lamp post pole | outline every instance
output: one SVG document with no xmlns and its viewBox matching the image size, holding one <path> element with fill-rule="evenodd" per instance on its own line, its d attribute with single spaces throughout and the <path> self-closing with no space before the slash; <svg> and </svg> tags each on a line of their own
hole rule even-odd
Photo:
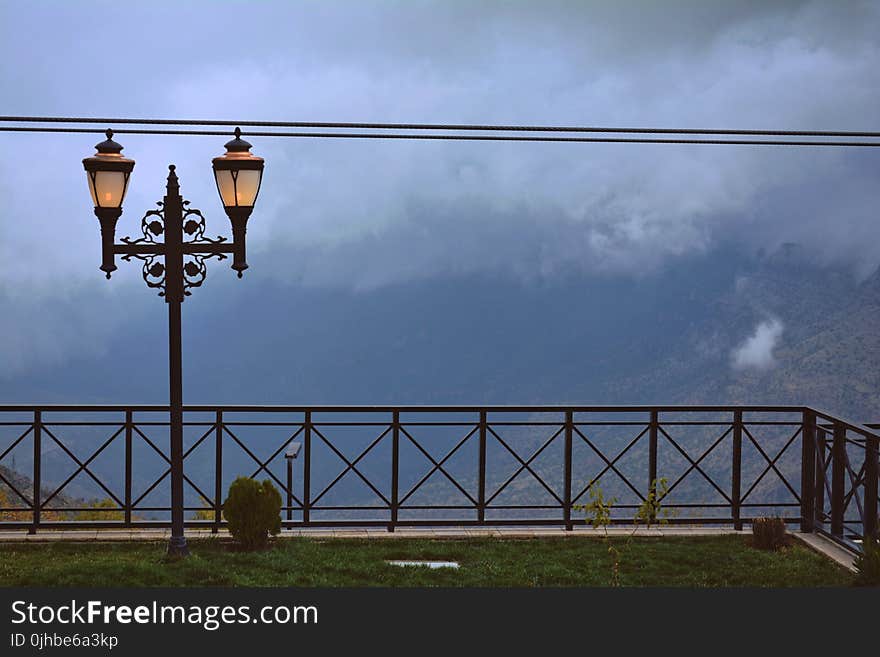
<svg viewBox="0 0 880 657">
<path fill-rule="evenodd" d="M 205 237 L 205 220 L 202 213 L 182 198 L 174 164 L 169 165 L 165 196 L 156 209 L 148 211 L 141 220 L 142 237 L 135 239 L 124 237 L 121 244 L 115 243 L 115 231 L 134 161 L 121 157 L 122 146 L 112 140 L 112 131 L 107 131 L 107 140 L 96 146 L 97 155 L 83 160 L 101 229 L 102 241 L 102 269 L 108 279 L 116 269 L 115 256 L 120 255 L 126 262 L 134 258 L 143 261 L 142 274 L 147 287 L 159 289 L 168 309 L 169 367 L 169 421 L 171 501 L 171 535 L 168 547 L 168 555 L 185 557 L 188 553 L 184 530 L 184 499 L 181 305 L 192 288 L 201 286 L 207 275 L 206 260 L 216 257 L 221 260 L 232 254 L 232 268 L 241 276 L 247 265 L 245 255 L 246 225 L 258 193 L 262 176 L 263 160 L 249 153 L 250 144 L 240 138 L 241 132 L 236 127 L 235 138 L 226 144 L 227 154 L 212 161 L 219 194 L 232 226 L 233 240 L 230 244 L 223 236 L 213 239 Z M 163 241 L 155 239 L 164 234 Z"/>
<path fill-rule="evenodd" d="M 165 299 L 168 309 L 169 361 L 169 410 L 171 477 L 171 510 L 172 530 L 168 548 L 169 554 L 183 556 L 188 554 L 184 532 L 183 467 L 182 357 L 181 307 L 183 300 L 183 208 L 178 181 L 173 164 L 169 173 L 164 201 L 165 221 L 165 248 L 166 290 Z"/>
</svg>

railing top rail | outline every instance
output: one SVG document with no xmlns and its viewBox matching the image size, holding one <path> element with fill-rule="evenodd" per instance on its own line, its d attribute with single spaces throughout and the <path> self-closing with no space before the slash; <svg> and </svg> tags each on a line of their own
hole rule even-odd
<svg viewBox="0 0 880 657">
<path fill-rule="evenodd" d="M 653 412 L 731 412 L 735 411 L 754 412 L 780 412 L 793 413 L 806 411 L 805 406 L 789 405 L 596 405 L 572 404 L 532 405 L 499 405 L 495 404 L 475 405 L 242 405 L 220 404 L 190 404 L 183 407 L 184 412 L 214 412 L 220 410 L 227 412 L 363 412 L 406 412 L 410 413 L 427 412 L 560 412 L 570 411 L 582 413 Z M 37 410 L 47 412 L 104 412 L 117 411 L 162 412 L 168 410 L 168 405 L 156 404 L 0 404 L 0 412 L 29 412 Z M 818 415 L 834 420 L 839 419 L 816 411 Z"/>
<path fill-rule="evenodd" d="M 806 409 L 816 413 L 817 419 L 821 418 L 835 424 L 841 425 L 848 429 L 860 434 L 865 437 L 870 437 L 880 440 L 880 433 L 871 430 L 868 425 L 849 421 L 829 413 L 812 408 Z"/>
<path fill-rule="evenodd" d="M 880 425 L 868 425 L 846 420 L 830 413 L 810 407 L 791 405 L 596 405 L 571 404 L 531 405 L 500 405 L 496 404 L 476 405 L 239 405 L 217 404 L 190 404 L 183 407 L 184 412 L 275 413 L 365 413 L 474 413 L 485 412 L 500 413 L 511 412 L 534 413 L 570 412 L 581 413 L 633 413 L 732 412 L 736 411 L 756 413 L 797 413 L 808 411 L 815 413 L 817 418 L 832 423 L 836 423 L 865 437 L 880 439 Z M 57 412 L 80 413 L 103 412 L 168 412 L 169 406 L 161 404 L 0 404 L 0 413 L 11 412 Z"/>
</svg>

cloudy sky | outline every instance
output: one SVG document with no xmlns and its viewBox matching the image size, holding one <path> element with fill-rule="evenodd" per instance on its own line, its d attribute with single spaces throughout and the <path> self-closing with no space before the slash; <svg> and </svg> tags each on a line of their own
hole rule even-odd
<svg viewBox="0 0 880 657">
<path fill-rule="evenodd" d="M 880 3 L 872 2 L 402 2 L 65 2 L 0 0 L 0 82 L 3 115 L 89 116 L 269 120 L 485 123 L 876 131 L 880 94 Z M 532 279 L 579 271 L 643 277 L 672 259 L 731 243 L 771 250 L 785 242 L 799 242 L 817 262 L 849 263 L 858 277 L 880 264 L 876 189 L 880 166 L 876 149 L 845 149 L 691 146 L 291 140 L 253 138 L 254 151 L 268 161 L 262 191 L 249 228 L 249 276 L 300 285 L 370 289 L 400 281 L 479 272 Z M 99 273 L 99 237 L 80 161 L 92 152 L 97 136 L 5 134 L 7 156 L 0 160 L 0 192 L 5 203 L 0 222 L 0 294 L 7 309 L 1 327 L 4 367 L 25 367 L 30 353 L 61 354 L 76 336 L 95 342 L 126 320 L 122 313 L 98 321 L 93 310 L 114 304 L 131 312 L 154 299 L 144 290 L 135 304 L 129 290 L 140 283 L 137 267 L 123 265 L 111 285 Z M 167 164 L 177 164 L 184 195 L 207 214 L 210 234 L 229 232 L 212 180 L 210 158 L 222 152 L 223 137 L 122 136 L 125 154 L 137 161 L 119 233 L 133 235 L 142 212 L 162 196 Z M 54 303 L 69 307 L 64 335 L 32 328 Z"/>
</svg>

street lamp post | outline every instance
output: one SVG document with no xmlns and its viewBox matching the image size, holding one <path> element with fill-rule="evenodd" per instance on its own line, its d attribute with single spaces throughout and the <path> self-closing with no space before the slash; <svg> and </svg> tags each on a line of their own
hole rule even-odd
<svg viewBox="0 0 880 657">
<path fill-rule="evenodd" d="M 213 240 L 205 236 L 205 220 L 202 213 L 182 198 L 174 164 L 169 165 L 165 196 L 156 209 L 147 211 L 141 221 L 142 238 L 123 237 L 120 244 L 115 242 L 115 232 L 134 162 L 121 156 L 122 146 L 114 141 L 112 130 L 107 130 L 107 140 L 97 145 L 95 155 L 83 160 L 96 215 L 100 223 L 102 240 L 102 269 L 108 279 L 116 269 L 115 256 L 120 255 L 126 262 L 134 258 L 143 261 L 142 274 L 148 287 L 158 289 L 168 308 L 169 332 L 169 366 L 170 456 L 172 532 L 168 548 L 169 555 L 184 556 L 188 554 L 184 532 L 181 304 L 192 288 L 201 286 L 207 275 L 206 259 L 215 258 L 222 260 L 232 253 L 233 267 L 240 278 L 247 267 L 245 242 L 247 222 L 260 189 L 264 160 L 248 152 L 252 145 L 241 139 L 241 131 L 236 127 L 235 138 L 226 144 L 227 153 L 212 160 L 218 191 L 232 226 L 233 243 L 220 236 Z"/>
</svg>

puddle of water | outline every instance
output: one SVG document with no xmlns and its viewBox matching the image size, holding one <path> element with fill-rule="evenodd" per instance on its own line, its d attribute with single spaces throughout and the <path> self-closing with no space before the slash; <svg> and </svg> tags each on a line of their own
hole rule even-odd
<svg viewBox="0 0 880 657">
<path fill-rule="evenodd" d="M 457 569 L 460 567 L 458 562 L 450 561 L 431 561 L 389 560 L 385 562 L 390 565 L 402 567 L 427 567 L 432 569 L 447 568 Z"/>
</svg>

